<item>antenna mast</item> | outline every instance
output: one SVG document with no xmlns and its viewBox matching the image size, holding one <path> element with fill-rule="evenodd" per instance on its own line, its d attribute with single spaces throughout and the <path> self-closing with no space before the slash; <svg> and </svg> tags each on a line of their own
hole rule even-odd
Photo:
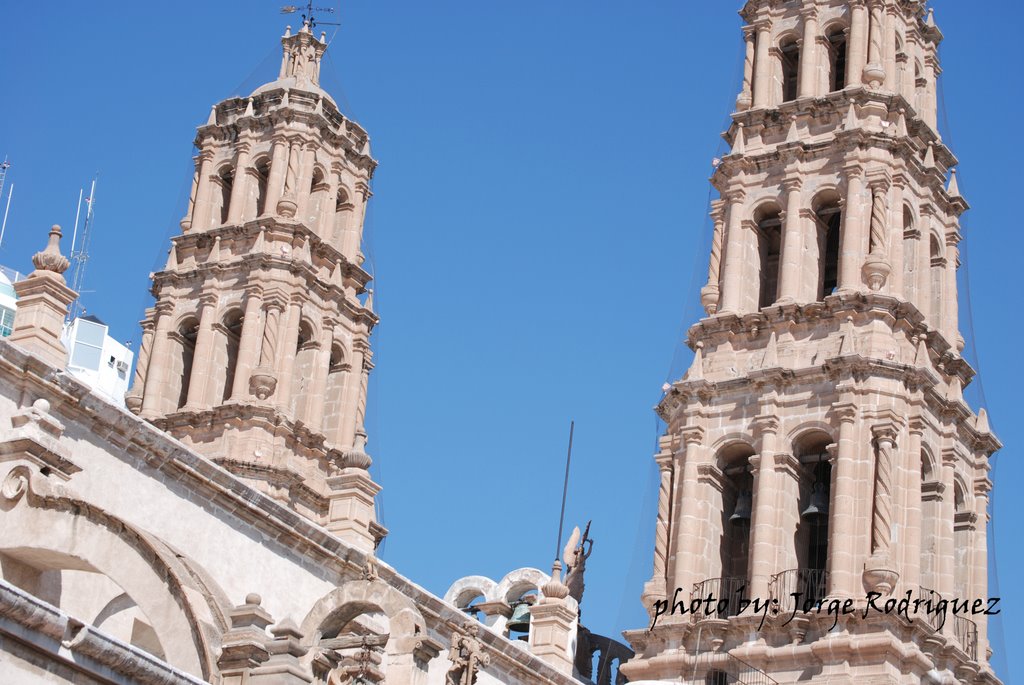
<svg viewBox="0 0 1024 685">
<path fill-rule="evenodd" d="M 0 246 L 4 237 L 11 199 L 13 194 L 14 184 L 12 183 L 8 192 L 8 196 L 6 206 L 3 217 L 2 224 L 0 224 Z M 3 190 L 5 183 L 7 172 L 11 165 L 5 157 L 4 161 L 0 164 L 0 198 L 2 198 Z"/>
<path fill-rule="evenodd" d="M 86 267 L 89 257 L 89 245 L 94 217 L 95 197 L 95 189 L 98 173 L 91 183 L 89 196 L 85 198 L 86 210 L 82 231 L 81 240 L 77 239 L 77 227 L 78 217 L 76 216 L 75 234 L 73 238 L 71 261 L 74 266 L 71 287 L 79 296 L 72 305 L 70 309 L 70 319 L 72 320 L 83 314 L 85 310 L 81 303 L 81 296 Z"/>
</svg>

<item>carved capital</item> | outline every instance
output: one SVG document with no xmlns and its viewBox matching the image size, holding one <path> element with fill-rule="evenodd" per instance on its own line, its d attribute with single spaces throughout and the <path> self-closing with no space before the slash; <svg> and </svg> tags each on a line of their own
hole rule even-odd
<svg viewBox="0 0 1024 685">
<path fill-rule="evenodd" d="M 687 447 L 692 446 L 697 446 L 703 444 L 705 436 L 705 430 L 702 426 L 690 425 L 681 429 L 680 433 L 684 442 Z"/>
</svg>

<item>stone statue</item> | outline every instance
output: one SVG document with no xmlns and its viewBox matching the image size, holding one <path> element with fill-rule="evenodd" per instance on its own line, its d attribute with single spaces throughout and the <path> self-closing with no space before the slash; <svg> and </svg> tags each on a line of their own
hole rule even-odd
<svg viewBox="0 0 1024 685">
<path fill-rule="evenodd" d="M 448 657 L 452 664 L 446 676 L 445 685 L 474 685 L 479 667 L 486 667 L 490 662 L 490 657 L 482 652 L 482 645 L 473 632 L 466 630 L 457 630 L 453 635 Z"/>
<path fill-rule="evenodd" d="M 585 587 L 584 580 L 585 564 L 592 552 L 593 540 L 589 538 L 589 530 L 592 522 L 588 522 L 581 539 L 579 527 L 575 527 L 566 546 L 563 551 L 563 556 L 567 569 L 565 584 L 569 589 L 569 593 L 577 602 L 581 603 Z"/>
</svg>

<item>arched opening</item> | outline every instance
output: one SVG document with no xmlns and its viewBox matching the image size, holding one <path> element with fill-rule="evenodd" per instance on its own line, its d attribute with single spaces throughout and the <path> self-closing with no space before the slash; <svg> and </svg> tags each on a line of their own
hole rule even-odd
<svg viewBox="0 0 1024 685">
<path fill-rule="evenodd" d="M 169 377 L 172 389 L 177 388 L 176 398 L 173 389 L 170 394 L 174 401 L 175 408 L 180 409 L 186 404 L 192 370 L 199 323 L 195 317 L 189 317 L 182 321 L 175 333 L 170 334 L 174 349 L 170 362 Z"/>
<path fill-rule="evenodd" d="M 341 344 L 336 342 L 332 345 L 326 386 L 325 390 L 322 432 L 326 435 L 329 441 L 341 439 L 337 432 L 339 419 L 342 415 L 343 400 L 349 367 Z"/>
<path fill-rule="evenodd" d="M 832 507 L 832 467 L 829 455 L 829 447 L 832 443 L 832 437 L 820 430 L 802 437 L 793 448 L 802 466 L 799 484 L 799 519 L 795 536 L 796 552 L 799 572 L 795 591 L 800 592 L 805 600 L 816 600 L 825 597 L 828 591 L 828 581 L 827 574 L 830 538 L 829 533 Z"/>
<path fill-rule="evenodd" d="M 831 30 L 827 37 L 829 65 L 829 92 L 844 90 L 846 83 L 847 57 L 847 44 L 846 29 L 841 27 Z"/>
<path fill-rule="evenodd" d="M 306 220 L 309 227 L 316 231 L 323 229 L 318 224 L 323 208 L 324 201 L 328 201 L 329 191 L 329 187 L 325 180 L 325 172 L 320 166 L 314 168 L 309 190 L 310 198 Z"/>
<path fill-rule="evenodd" d="M 903 266 L 905 277 L 905 290 L 904 297 L 913 287 L 917 271 L 917 256 L 914 226 L 914 216 L 910 207 L 905 205 L 903 208 L 902 220 L 903 228 Z"/>
<path fill-rule="evenodd" d="M 784 102 L 795 100 L 798 94 L 798 85 L 800 54 L 800 48 L 795 39 L 789 38 L 782 43 L 779 50 L 781 70 L 782 100 Z"/>
<path fill-rule="evenodd" d="M 528 641 L 529 637 L 531 616 L 528 609 L 539 601 L 539 591 L 535 588 L 529 588 L 518 590 L 505 598 L 512 610 L 512 615 L 508 620 L 505 627 L 505 636 L 513 640 Z"/>
<path fill-rule="evenodd" d="M 252 198 L 253 204 L 251 210 L 246 212 L 247 219 L 256 218 L 265 214 L 271 161 L 269 157 L 261 157 L 254 165 L 252 171 L 255 177 L 255 193 Z"/>
<path fill-rule="evenodd" d="M 753 509 L 753 480 L 750 470 L 749 460 L 754 454 L 753 448 L 745 443 L 736 443 L 726 447 L 719 453 L 718 464 L 723 476 L 722 503 L 720 515 L 719 565 L 721 569 L 721 576 L 716 587 L 706 587 L 698 594 L 705 597 L 709 592 L 720 598 L 728 600 L 729 608 L 724 618 L 738 613 L 740 600 L 748 598 L 748 574 L 751 540 L 751 525 Z"/>
<path fill-rule="evenodd" d="M 340 187 L 335 202 L 335 217 L 333 233 L 333 241 L 336 246 L 341 246 L 346 232 L 348 228 L 354 206 L 351 201 L 348 191 L 344 187 Z"/>
<path fill-rule="evenodd" d="M 297 344 L 292 372 L 291 410 L 293 416 L 296 421 L 304 422 L 308 414 L 308 406 L 311 399 L 310 390 L 312 380 L 315 375 L 316 358 L 318 353 L 318 346 L 315 339 L 313 327 L 307 320 L 303 320 L 300 324 Z"/>
<path fill-rule="evenodd" d="M 939 528 L 938 524 L 941 520 L 941 494 L 942 487 L 932 458 L 927 449 L 923 448 L 920 455 L 921 491 L 921 502 L 922 514 L 921 518 L 920 583 L 921 587 L 929 592 L 938 585 Z"/>
<path fill-rule="evenodd" d="M 958 478 L 954 483 L 954 592 L 956 597 L 961 598 L 971 597 L 970 581 L 973 544 L 972 544 L 974 516 L 972 514 L 968 496 L 968 491 Z"/>
<path fill-rule="evenodd" d="M 819 197 L 815 213 L 817 229 L 816 239 L 818 277 L 816 299 L 820 301 L 832 294 L 839 284 L 840 239 L 842 222 L 842 211 L 839 196 L 833 192 Z"/>
<path fill-rule="evenodd" d="M 216 331 L 217 340 L 214 354 L 213 375 L 210 380 L 209 399 L 210 406 L 214 406 L 228 400 L 231 394 L 236 369 L 240 340 L 241 329 L 243 321 L 243 312 L 239 309 L 233 309 L 226 313 Z"/>
<path fill-rule="evenodd" d="M 217 194 L 217 200 L 218 206 L 215 215 L 219 217 L 218 224 L 225 224 L 228 220 L 231 197 L 234 179 L 234 170 L 231 166 L 225 165 L 218 173 L 216 181 L 219 191 Z"/>
<path fill-rule="evenodd" d="M 932 326 L 937 328 L 941 325 L 942 317 L 943 293 L 944 273 L 946 264 L 942 252 L 942 248 L 937 237 L 933 233 L 930 237 L 930 303 L 929 312 Z"/>
<path fill-rule="evenodd" d="M 778 299 L 779 273 L 781 258 L 782 233 L 780 212 L 778 208 L 772 207 L 761 211 L 756 219 L 759 251 L 759 284 L 758 307 L 762 308 L 770 306 Z"/>
</svg>

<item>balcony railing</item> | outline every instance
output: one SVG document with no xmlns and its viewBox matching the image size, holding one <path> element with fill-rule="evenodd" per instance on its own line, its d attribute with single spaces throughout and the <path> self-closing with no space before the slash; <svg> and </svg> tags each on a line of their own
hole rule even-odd
<svg viewBox="0 0 1024 685">
<path fill-rule="evenodd" d="M 592 683 L 592 685 L 625 685 L 627 679 L 619 670 L 620 666 L 634 656 L 633 651 L 623 644 L 613 639 L 592 633 L 581 625 L 578 629 L 575 663 L 581 681 Z M 595 669 L 595 656 L 597 656 Z"/>
<path fill-rule="evenodd" d="M 740 603 L 745 599 L 749 599 L 748 582 L 746 578 L 730 577 L 706 579 L 705 581 L 694 584 L 691 596 L 691 601 L 705 601 L 701 611 L 693 614 L 694 620 L 715 619 L 725 619 L 740 613 Z"/>
<path fill-rule="evenodd" d="M 941 595 L 932 589 L 921 586 L 919 589 L 919 598 L 925 602 L 930 602 L 930 610 L 925 613 L 919 613 L 914 617 L 915 621 L 921 621 L 930 628 L 935 631 L 940 631 L 944 621 L 942 614 L 935 611 L 938 603 L 941 599 Z M 927 604 L 923 604 L 922 608 L 926 610 L 929 608 Z"/>
<path fill-rule="evenodd" d="M 705 653 L 698 656 L 692 675 L 692 680 L 688 681 L 691 685 L 778 685 L 778 683 L 764 672 L 748 663 L 725 652 Z"/>
<path fill-rule="evenodd" d="M 828 584 L 828 574 L 825 570 L 813 569 L 792 569 L 775 575 L 771 579 L 769 589 L 771 598 L 778 601 L 779 611 L 783 613 L 791 613 L 795 610 L 803 610 L 804 606 L 812 605 L 827 596 Z"/>
<path fill-rule="evenodd" d="M 977 653 L 978 631 L 977 624 L 971 620 L 961 616 L 953 616 L 953 623 L 954 635 L 964 652 L 967 654 L 971 661 L 977 661 Z"/>
</svg>

